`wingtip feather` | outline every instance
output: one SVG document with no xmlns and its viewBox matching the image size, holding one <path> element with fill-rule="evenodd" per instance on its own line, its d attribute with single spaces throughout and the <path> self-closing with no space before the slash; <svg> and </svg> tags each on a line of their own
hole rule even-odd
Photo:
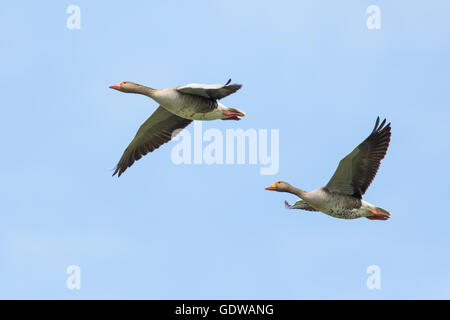
<svg viewBox="0 0 450 320">
<path fill-rule="evenodd" d="M 289 203 L 285 200 L 284 202 L 285 206 L 285 209 L 290 209 L 290 207 Z"/>
</svg>

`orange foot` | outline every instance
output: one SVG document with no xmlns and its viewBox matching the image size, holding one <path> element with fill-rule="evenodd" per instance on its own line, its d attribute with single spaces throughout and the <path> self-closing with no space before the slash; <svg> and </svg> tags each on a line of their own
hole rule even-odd
<svg viewBox="0 0 450 320">
<path fill-rule="evenodd" d="M 371 220 L 385 220 L 389 219 L 390 215 L 388 214 L 383 212 L 377 211 L 374 209 L 369 208 L 369 210 L 373 215 L 374 216 L 365 217 Z"/>
</svg>

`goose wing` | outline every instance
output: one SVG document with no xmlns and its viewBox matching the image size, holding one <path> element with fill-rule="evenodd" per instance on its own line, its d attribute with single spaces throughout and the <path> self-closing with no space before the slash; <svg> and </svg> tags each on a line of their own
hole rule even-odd
<svg viewBox="0 0 450 320">
<path fill-rule="evenodd" d="M 308 211 L 317 211 L 317 210 L 310 206 L 307 202 L 303 200 L 300 200 L 295 203 L 296 204 L 290 205 L 286 200 L 285 203 L 285 208 L 288 209 L 300 209 Z"/>
<path fill-rule="evenodd" d="M 216 100 L 221 99 L 235 92 L 243 86 L 239 84 L 228 84 L 232 81 L 229 79 L 227 83 L 223 85 L 219 84 L 214 85 L 198 84 L 194 83 L 183 86 L 177 88 L 177 91 L 181 92 L 181 93 L 194 95 L 201 96 L 205 98 Z"/>
<path fill-rule="evenodd" d="M 390 141 L 391 131 L 390 123 L 386 124 L 386 118 L 380 123 L 380 118 L 378 117 L 374 128 L 370 135 L 349 154 L 341 160 L 333 176 L 326 186 L 327 189 L 334 192 L 353 196 L 360 198 L 364 194 L 374 178 L 380 165 L 381 160 L 385 157 Z"/>
<path fill-rule="evenodd" d="M 173 132 L 177 129 L 183 129 L 193 121 L 191 120 L 182 118 L 174 114 L 159 106 L 151 116 L 141 125 L 134 138 L 125 150 L 116 167 L 113 176 L 118 173 L 119 178 L 122 173 L 136 161 L 140 159 L 144 155 L 155 150 L 165 143 L 171 140 Z"/>
</svg>

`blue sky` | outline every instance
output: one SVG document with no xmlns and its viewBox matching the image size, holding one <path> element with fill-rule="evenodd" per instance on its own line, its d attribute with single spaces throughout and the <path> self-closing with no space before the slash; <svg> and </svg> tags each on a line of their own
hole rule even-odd
<svg viewBox="0 0 450 320">
<path fill-rule="evenodd" d="M 2 121 L 0 128 L 1 148 L 0 298 L 123 299 L 339 299 L 450 298 L 449 212 L 447 208 L 450 152 L 448 75 L 450 70 L 450 2 L 430 1 L 413 4 L 409 1 L 226 1 L 145 1 L 125 2 L 89 1 L 5 2 L 0 10 Z M 170 158 L 173 143 L 166 145 L 137 162 L 117 180 L 111 171 L 139 126 L 156 108 L 155 102 L 143 96 L 122 94 L 107 87 L 124 79 L 157 88 L 194 83 L 224 83 L 229 77 L 244 87 L 222 103 L 244 110 L 248 116 L 241 121 L 218 121 L 203 123 L 203 128 L 279 129 L 280 167 L 277 175 L 263 176 L 256 165 L 174 165 Z M 283 200 L 296 201 L 293 195 L 264 191 L 264 187 L 280 179 L 309 191 L 327 183 L 339 161 L 369 134 L 378 115 L 392 121 L 391 147 L 364 199 L 389 210 L 393 216 L 387 222 L 364 219 L 340 220 L 318 213 L 285 211 Z M 66 29 L 67 7 L 73 3 L 81 8 L 81 30 Z M 81 290 L 68 290 L 66 267 L 77 264 L 81 269 Z M 368 290 L 366 267 L 377 264 L 381 270 L 381 290 Z M 368 5 L 381 7 L 381 30 L 369 30 L 366 26 Z"/>
</svg>

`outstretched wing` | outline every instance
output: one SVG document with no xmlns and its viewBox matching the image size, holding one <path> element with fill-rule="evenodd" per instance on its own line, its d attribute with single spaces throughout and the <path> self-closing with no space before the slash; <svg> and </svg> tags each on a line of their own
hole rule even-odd
<svg viewBox="0 0 450 320">
<path fill-rule="evenodd" d="M 177 129 L 183 129 L 193 121 L 191 120 L 182 118 L 174 114 L 159 106 L 155 111 L 140 127 L 136 135 L 124 152 L 117 165 L 113 174 L 113 176 L 118 173 L 119 178 L 122 173 L 136 161 L 140 159 L 144 155 L 158 148 L 163 144 L 171 140 L 173 132 Z"/>
<path fill-rule="evenodd" d="M 304 200 L 300 200 L 295 203 L 296 204 L 290 205 L 286 200 L 285 203 L 285 208 L 288 209 L 300 209 L 310 211 L 318 211 L 312 207 L 306 202 Z"/>
<path fill-rule="evenodd" d="M 364 194 L 374 178 L 378 170 L 381 161 L 384 157 L 387 151 L 389 145 L 391 133 L 390 122 L 385 126 L 386 120 L 385 118 L 381 124 L 378 117 L 374 128 L 370 135 L 348 155 L 340 161 L 339 165 L 333 176 L 326 186 L 328 190 L 342 194 L 351 195 L 360 198 Z"/>
<path fill-rule="evenodd" d="M 228 84 L 232 81 L 230 78 L 225 85 L 214 85 L 198 84 L 194 83 L 179 87 L 177 89 L 180 93 L 195 95 L 204 97 L 210 99 L 216 100 L 221 99 L 235 92 L 243 86 L 239 84 Z"/>
</svg>

